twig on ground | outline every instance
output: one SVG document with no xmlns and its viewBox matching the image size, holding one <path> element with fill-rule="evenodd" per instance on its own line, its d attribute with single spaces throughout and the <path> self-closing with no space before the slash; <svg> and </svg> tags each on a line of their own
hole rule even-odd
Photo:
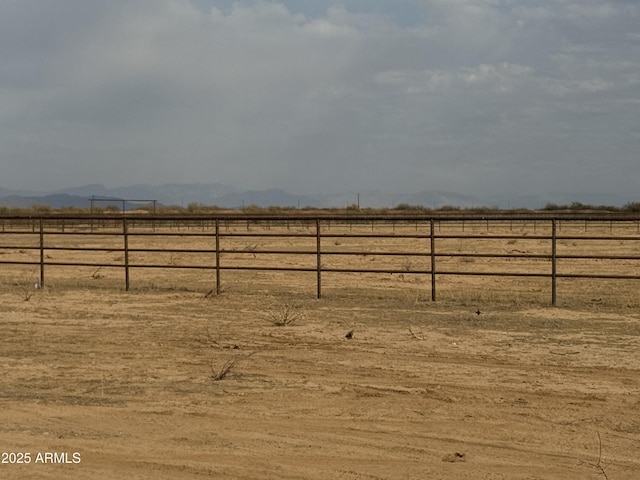
<svg viewBox="0 0 640 480">
<path fill-rule="evenodd" d="M 212 344 L 208 346 L 215 346 L 220 349 L 239 349 L 242 347 L 236 343 L 232 342 L 226 342 L 225 341 L 226 345 L 224 345 L 218 341 L 218 338 L 212 334 L 212 333 L 208 324 L 206 328 L 207 334 L 207 339 L 210 344 Z"/>
<path fill-rule="evenodd" d="M 597 470 L 605 479 L 605 480 L 609 480 L 609 478 L 602 463 L 602 440 L 599 432 L 597 432 L 598 439 L 599 443 L 599 452 L 598 459 L 596 463 L 586 462 L 581 462 L 582 465 L 586 465 L 591 467 Z"/>
<path fill-rule="evenodd" d="M 413 330 L 411 326 L 409 326 L 409 331 L 412 336 L 418 340 L 424 341 L 424 335 L 421 329 L 420 330 L 420 335 L 419 335 L 415 332 Z"/>
<path fill-rule="evenodd" d="M 222 368 L 216 371 L 214 367 L 214 363 L 212 358 L 211 366 L 211 370 L 212 374 L 211 377 L 212 381 L 219 381 L 225 378 L 234 366 L 241 361 L 257 353 L 256 351 L 250 353 L 237 355 L 227 361 L 222 367 Z"/>
</svg>

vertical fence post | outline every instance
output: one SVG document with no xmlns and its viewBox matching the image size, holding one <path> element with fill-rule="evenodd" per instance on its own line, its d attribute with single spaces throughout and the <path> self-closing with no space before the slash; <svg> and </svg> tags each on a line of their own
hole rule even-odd
<svg viewBox="0 0 640 480">
<path fill-rule="evenodd" d="M 552 218 L 552 239 L 551 252 L 552 272 L 551 276 L 552 280 L 551 290 L 552 298 L 552 305 L 555 306 L 556 304 L 556 288 L 557 284 L 556 280 L 557 268 L 556 231 L 556 220 Z"/>
<path fill-rule="evenodd" d="M 321 297 L 321 271 L 322 267 L 321 262 L 321 232 L 320 219 L 316 217 L 316 239 L 317 261 L 317 267 L 316 265 L 317 271 L 317 298 L 320 299 Z"/>
<path fill-rule="evenodd" d="M 128 226 L 127 219 L 125 216 L 123 219 L 123 228 L 124 250 L 124 257 L 125 279 L 125 290 L 129 291 L 130 286 L 129 269 L 129 258 L 128 235 Z"/>
<path fill-rule="evenodd" d="M 221 290 L 220 285 L 220 244 L 219 223 L 219 219 L 215 219 L 215 257 L 216 279 L 216 294 L 219 295 Z"/>
<path fill-rule="evenodd" d="M 41 217 L 39 220 L 39 233 L 40 255 L 40 282 L 39 287 L 44 289 L 44 283 L 45 279 L 44 274 L 44 237 L 43 220 Z"/>
<path fill-rule="evenodd" d="M 435 245 L 435 239 L 434 222 L 433 217 L 430 221 L 430 244 L 431 266 L 431 295 L 432 301 L 436 301 L 436 280 Z"/>
</svg>

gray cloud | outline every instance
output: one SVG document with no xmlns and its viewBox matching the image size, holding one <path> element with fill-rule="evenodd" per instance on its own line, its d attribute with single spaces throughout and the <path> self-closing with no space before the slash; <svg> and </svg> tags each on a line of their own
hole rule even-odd
<svg viewBox="0 0 640 480">
<path fill-rule="evenodd" d="M 254 189 L 281 187 L 296 193 L 377 189 L 402 193 L 432 188 L 478 194 L 515 191 L 523 193 L 550 191 L 634 192 L 640 183 L 637 155 L 640 150 L 640 37 L 637 32 L 640 8 L 634 1 L 591 1 L 427 0 L 315 2 L 136 0 L 101 2 L 20 0 L 0 3 L 0 130 L 2 187 L 52 189 L 88 183 L 118 184 L 213 181 Z"/>
</svg>

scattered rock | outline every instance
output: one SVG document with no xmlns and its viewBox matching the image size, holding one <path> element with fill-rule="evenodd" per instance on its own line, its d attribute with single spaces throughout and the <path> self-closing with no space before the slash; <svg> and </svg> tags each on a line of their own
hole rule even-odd
<svg viewBox="0 0 640 480">
<path fill-rule="evenodd" d="M 350 330 L 345 336 L 345 338 L 350 340 L 351 339 L 352 339 L 354 334 L 353 330 Z"/>
<path fill-rule="evenodd" d="M 465 462 L 466 460 L 466 454 L 464 453 L 454 452 L 456 453 L 445 455 L 442 459 L 443 462 L 455 463 L 456 462 Z"/>
</svg>

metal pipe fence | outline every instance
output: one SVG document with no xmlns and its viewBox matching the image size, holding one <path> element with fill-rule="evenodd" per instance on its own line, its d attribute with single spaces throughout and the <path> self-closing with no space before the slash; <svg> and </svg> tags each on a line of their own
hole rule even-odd
<svg viewBox="0 0 640 480">
<path fill-rule="evenodd" d="M 557 279 L 580 278 L 585 279 L 640 280 L 640 215 L 522 216 L 441 216 L 370 216 L 356 215 L 256 216 L 240 215 L 200 216 L 82 215 L 72 216 L 47 215 L 43 216 L 0 216 L 0 265 L 30 265 L 39 268 L 39 285 L 45 287 L 46 273 L 52 267 L 72 267 L 114 268 L 123 270 L 125 291 L 131 288 L 131 269 L 185 269 L 215 271 L 211 286 L 220 294 L 223 271 L 306 272 L 315 273 L 316 297 L 322 298 L 323 274 L 348 273 L 420 275 L 430 278 L 424 288 L 436 302 L 438 279 L 450 276 L 517 277 L 548 278 L 551 304 L 557 305 Z M 116 260 L 75 260 L 50 258 L 50 254 L 97 254 L 101 253 L 117 254 Z M 189 255 L 190 263 L 148 260 L 148 254 Z M 387 258 L 390 262 L 380 266 L 365 268 L 354 262 L 355 257 Z M 607 261 L 608 270 L 598 272 L 578 265 L 574 261 Z M 184 248 L 176 239 L 198 239 L 207 248 Z M 511 261 L 520 262 L 517 269 L 496 269 L 495 265 Z M 268 257 L 288 258 L 288 263 L 265 264 L 261 260 Z M 504 251 L 504 245 L 516 245 L 519 241 L 528 246 Z M 257 238 L 259 243 L 245 245 L 240 243 Z M 26 259 L 16 253 L 38 253 Z M 349 241 L 356 242 L 354 247 L 342 246 Z M 619 272 L 616 262 L 626 262 Z M 590 243 L 600 246 L 594 252 Z M 380 248 L 385 241 L 391 245 Z M 270 244 L 261 248 L 261 242 Z"/>
</svg>

